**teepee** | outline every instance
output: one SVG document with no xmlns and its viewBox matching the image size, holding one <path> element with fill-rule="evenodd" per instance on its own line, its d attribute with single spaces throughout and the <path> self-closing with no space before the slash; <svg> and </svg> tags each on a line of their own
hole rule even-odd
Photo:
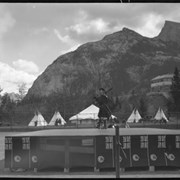
<svg viewBox="0 0 180 180">
<path fill-rule="evenodd" d="M 40 112 L 37 112 L 37 114 L 36 112 L 34 116 L 28 125 L 29 126 L 47 126 L 47 122 L 46 121 Z"/>
<path fill-rule="evenodd" d="M 53 125 L 51 126 L 56 125 L 56 121 L 59 120 L 60 120 L 60 124 L 62 125 L 66 124 L 66 122 L 58 111 L 56 111 L 53 116 L 51 120 L 48 125 Z"/>
<path fill-rule="evenodd" d="M 160 120 L 165 119 L 168 123 L 168 120 L 163 111 L 160 107 L 159 108 L 154 118 L 156 120 Z"/>
<path fill-rule="evenodd" d="M 142 118 L 140 114 L 138 113 L 140 112 L 136 109 L 134 109 L 129 117 L 127 121 L 127 123 L 131 123 L 136 122 L 136 123 Z"/>
</svg>

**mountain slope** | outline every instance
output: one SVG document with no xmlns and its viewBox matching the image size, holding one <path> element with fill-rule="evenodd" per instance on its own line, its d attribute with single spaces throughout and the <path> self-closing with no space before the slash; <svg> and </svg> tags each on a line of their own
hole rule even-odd
<svg viewBox="0 0 180 180">
<path fill-rule="evenodd" d="M 85 104 L 90 103 L 93 95 L 99 87 L 103 87 L 106 89 L 113 87 L 112 96 L 119 96 L 125 93 L 126 94 L 133 90 L 139 93 L 144 90 L 149 90 L 150 86 L 150 80 L 155 76 L 166 73 L 171 73 L 174 71 L 174 67 L 180 65 L 180 39 L 176 38 L 180 31 L 180 24 L 172 22 L 166 21 L 164 26 L 158 36 L 154 38 L 149 38 L 142 36 L 134 31 L 124 27 L 121 31 L 106 36 L 100 41 L 87 43 L 81 46 L 76 50 L 60 56 L 50 65 L 46 69 L 34 82 L 32 86 L 29 90 L 25 98 L 27 100 L 33 97 L 40 97 L 49 96 L 54 93 L 58 93 L 63 96 L 73 98 L 78 101 L 76 109 L 80 109 L 85 106 Z"/>
</svg>

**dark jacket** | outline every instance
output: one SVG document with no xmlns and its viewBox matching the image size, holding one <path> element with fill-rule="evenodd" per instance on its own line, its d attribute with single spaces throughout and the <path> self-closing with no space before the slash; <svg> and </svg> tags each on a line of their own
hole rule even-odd
<svg viewBox="0 0 180 180">
<path fill-rule="evenodd" d="M 98 107 L 99 105 L 99 111 L 98 116 L 99 118 L 103 117 L 110 118 L 111 114 L 111 112 L 108 106 L 108 97 L 106 95 L 102 95 L 98 97 L 95 97 L 96 102 L 97 102 Z"/>
</svg>

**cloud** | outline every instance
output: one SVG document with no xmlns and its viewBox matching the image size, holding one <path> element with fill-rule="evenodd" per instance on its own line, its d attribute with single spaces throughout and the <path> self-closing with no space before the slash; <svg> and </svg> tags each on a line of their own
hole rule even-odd
<svg viewBox="0 0 180 180">
<path fill-rule="evenodd" d="M 16 70 L 20 70 L 25 72 L 30 73 L 32 74 L 37 73 L 39 72 L 39 68 L 34 62 L 20 59 L 16 60 L 18 61 L 14 61 L 12 62 L 14 67 L 15 67 Z"/>
<path fill-rule="evenodd" d="M 7 10 L 5 10 L 4 6 L 1 5 L 0 8 L 0 28 L 1 26 L 0 31 L 0 39 L 2 38 L 4 33 L 6 33 L 9 29 L 10 28 L 14 26 L 12 25 L 14 25 L 16 21 L 15 20 Z"/>
<path fill-rule="evenodd" d="M 30 31 L 32 31 L 33 34 L 38 35 L 42 33 L 48 33 L 49 31 L 50 30 L 46 27 L 42 27 L 40 28 L 31 28 Z"/>
<path fill-rule="evenodd" d="M 73 42 L 68 35 L 62 36 L 60 32 L 61 31 L 59 31 L 56 29 L 54 29 L 54 32 L 56 36 L 57 36 L 59 40 L 63 42 L 63 43 L 70 44 Z"/>
<path fill-rule="evenodd" d="M 75 45 L 72 47 L 68 49 L 64 50 L 63 49 L 60 53 L 60 55 L 65 54 L 72 51 L 76 50 L 80 45 L 81 44 L 76 44 L 78 45 Z"/>
<path fill-rule="evenodd" d="M 64 47 L 65 49 L 60 51 L 60 55 L 64 54 L 68 52 L 76 50 L 80 45 L 80 44 L 69 37 L 68 35 L 64 36 L 61 35 L 60 31 L 59 31 L 56 29 L 54 29 L 54 32 L 55 34 L 58 38 L 64 45 L 63 49 Z"/>
<path fill-rule="evenodd" d="M 28 88 L 29 88 L 33 85 L 32 84 L 37 77 L 37 74 L 36 76 L 28 73 L 24 71 L 20 70 L 18 70 L 12 67 L 5 63 L 1 62 L 0 63 L 0 86 L 3 90 L 3 92 L 9 92 L 7 93 L 14 92 L 18 92 L 18 84 L 21 84 L 22 82 L 26 83 L 27 87 Z"/>
<path fill-rule="evenodd" d="M 73 26 L 72 24 L 70 27 L 66 27 L 67 32 L 74 32 L 78 34 L 79 35 L 83 35 L 93 33 L 102 34 L 100 33 L 108 32 L 109 30 L 109 22 L 107 22 L 101 17 L 91 19 L 91 17 L 86 11 L 80 10 Z"/>
<path fill-rule="evenodd" d="M 74 23 L 73 21 L 72 25 L 68 26 L 65 28 L 66 32 L 66 35 L 67 33 L 69 37 L 80 44 L 87 43 L 85 42 L 97 40 L 101 39 L 104 35 L 111 33 L 113 28 L 112 26 L 113 22 L 111 21 L 106 21 L 103 16 L 101 17 L 92 17 L 93 12 L 88 12 L 84 10 L 80 10 L 77 15 L 78 16 L 74 18 Z"/>
<path fill-rule="evenodd" d="M 5 33 L 8 32 L 11 27 L 13 27 L 16 21 L 15 20 L 11 15 L 5 8 L 5 7 L 1 2 L 0 7 L 0 57 L 4 56 L 3 55 L 3 46 L 2 39 Z"/>
<path fill-rule="evenodd" d="M 150 14 L 145 17 L 147 18 L 144 18 L 144 25 L 142 25 L 142 27 L 134 29 L 137 31 L 137 32 L 144 36 L 149 37 L 155 37 L 160 31 L 159 27 L 158 26 L 162 21 L 163 23 L 163 17 L 160 15 Z"/>
<path fill-rule="evenodd" d="M 69 26 L 68 30 L 76 31 L 75 32 L 80 35 L 83 34 L 96 33 L 100 34 L 98 33 L 103 33 L 109 31 L 108 27 L 108 23 L 103 20 L 102 18 L 97 18 L 99 19 L 90 20 L 92 21 L 81 22 L 70 27 Z"/>
<path fill-rule="evenodd" d="M 157 36 L 161 29 L 166 19 L 180 21 L 180 17 L 179 13 L 180 7 L 172 3 L 167 4 L 165 3 L 150 3 L 146 4 L 142 3 L 114 3 L 110 4 L 102 3 L 93 3 L 89 5 L 81 4 L 76 8 L 77 15 L 73 17 L 73 21 L 70 25 L 66 27 L 67 33 L 70 37 L 82 44 L 83 43 L 96 40 L 100 40 L 102 38 L 106 35 L 117 31 L 121 31 L 125 27 L 136 31 L 145 36 L 152 37 Z"/>
</svg>

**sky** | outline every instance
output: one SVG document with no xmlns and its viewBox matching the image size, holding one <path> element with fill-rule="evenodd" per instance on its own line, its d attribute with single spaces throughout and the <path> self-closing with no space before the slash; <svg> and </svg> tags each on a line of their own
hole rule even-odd
<svg viewBox="0 0 180 180">
<path fill-rule="evenodd" d="M 0 86 L 3 90 L 2 93 L 18 92 L 18 86 L 25 82 L 27 89 L 31 87 L 35 79 L 57 58 L 61 55 L 74 50 L 79 46 L 87 42 L 97 41 L 102 39 L 105 35 L 120 31 L 125 27 L 133 30 L 147 37 L 153 37 L 157 36 L 164 25 L 165 20 L 180 22 L 180 3 L 0 3 Z"/>
</svg>

